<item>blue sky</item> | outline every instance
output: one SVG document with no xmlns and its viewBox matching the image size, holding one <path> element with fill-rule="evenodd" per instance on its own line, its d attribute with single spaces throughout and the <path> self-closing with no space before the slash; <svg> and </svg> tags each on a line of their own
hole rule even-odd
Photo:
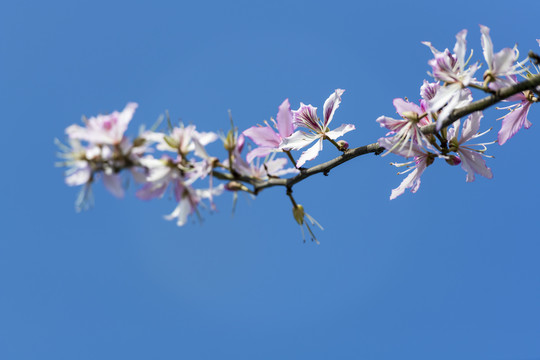
<svg viewBox="0 0 540 360">
<path fill-rule="evenodd" d="M 320 107 L 335 88 L 347 89 L 333 121 L 355 124 L 357 129 L 345 137 L 353 147 L 371 143 L 385 133 L 374 120 L 381 115 L 394 116 L 392 98 L 405 96 L 416 102 L 431 52 L 419 42 L 429 40 L 439 49 L 453 48 L 457 31 L 469 28 L 468 43 L 475 51 L 475 60 L 481 60 L 479 24 L 489 25 L 496 50 L 518 44 L 522 54 L 537 48 L 539 6 L 530 1 L 525 8 L 498 1 L 455 1 L 451 3 L 380 1 L 364 4 L 354 1 L 328 2 L 286 1 L 187 2 L 177 1 L 135 2 L 95 1 L 20 1 L 0 4 L 0 113 L 3 120 L 2 235 L 0 242 L 0 359 L 299 359 L 540 359 L 540 245 L 538 239 L 538 172 L 536 138 L 539 109 L 531 110 L 532 129 L 520 132 L 503 147 L 491 145 L 493 179 L 465 183 L 465 171 L 437 162 L 425 172 L 419 192 L 389 201 L 390 191 L 403 180 L 388 163 L 397 159 L 363 156 L 332 171 L 329 177 L 316 176 L 295 187 L 295 197 L 326 229 L 317 233 L 321 244 L 303 243 L 283 189 L 264 191 L 256 200 L 241 195 L 233 218 L 231 195 L 225 194 L 217 202 L 218 212 L 180 228 L 162 218 L 176 206 L 171 200 L 140 202 L 131 187 L 125 200 L 115 199 L 97 183 L 93 209 L 76 214 L 73 204 L 78 190 L 64 185 L 62 169 L 54 168 L 57 150 L 52 139 L 64 139 L 64 129 L 82 117 L 122 109 L 129 100 L 140 103 L 128 133 L 133 136 L 140 125 L 153 123 L 164 111 L 205 131 L 227 130 L 229 108 L 240 130 L 276 115 L 278 105 L 288 97 L 294 109 L 302 102 Z M 495 139 L 500 112 L 486 111 L 483 128 L 494 126 L 490 139 Z M 322 160 L 338 155 L 327 145 Z"/>
</svg>

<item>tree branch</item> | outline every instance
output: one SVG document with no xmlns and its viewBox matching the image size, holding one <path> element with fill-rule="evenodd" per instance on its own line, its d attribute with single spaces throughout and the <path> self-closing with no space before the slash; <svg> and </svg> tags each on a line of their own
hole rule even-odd
<svg viewBox="0 0 540 360">
<path fill-rule="evenodd" d="M 343 154 L 331 160 L 307 169 L 301 169 L 300 173 L 293 177 L 285 179 L 277 179 L 273 178 L 266 180 L 262 180 L 244 176 L 235 176 L 217 171 L 213 171 L 214 176 L 222 180 L 239 181 L 247 183 L 252 185 L 254 194 L 258 194 L 261 190 L 276 186 L 283 186 L 291 189 L 294 185 L 311 176 L 320 173 L 326 174 L 332 169 L 358 156 L 374 153 L 377 155 L 383 152 L 384 148 L 378 145 L 378 143 L 371 144 L 343 151 Z M 540 74 L 532 76 L 528 79 L 511 86 L 497 90 L 494 94 L 460 108 L 455 109 L 443 123 L 442 128 L 446 127 L 463 117 L 485 109 L 518 93 L 528 90 L 534 89 L 540 85 Z M 434 123 L 421 128 L 422 133 L 427 134 L 432 134 L 436 133 L 436 124 Z"/>
</svg>

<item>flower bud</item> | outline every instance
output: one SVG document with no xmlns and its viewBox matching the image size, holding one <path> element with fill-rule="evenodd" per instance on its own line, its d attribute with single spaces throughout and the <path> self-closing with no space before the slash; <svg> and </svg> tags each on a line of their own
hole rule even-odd
<svg viewBox="0 0 540 360">
<path fill-rule="evenodd" d="M 416 112 L 406 111 L 401 113 L 402 117 L 415 123 L 417 123 L 419 120 L 419 116 Z"/>
<path fill-rule="evenodd" d="M 234 130 L 229 130 L 225 139 L 224 140 L 224 148 L 229 152 L 235 151 L 234 150 L 236 145 L 235 142 Z"/>
<path fill-rule="evenodd" d="M 457 156 L 453 155 L 449 155 L 445 160 L 449 165 L 454 166 L 459 165 L 461 163 L 461 159 Z"/>
<path fill-rule="evenodd" d="M 339 145 L 341 151 L 347 150 L 349 147 L 349 145 L 347 141 L 343 140 L 338 140 L 340 141 L 337 141 L 338 146 Z"/>
<path fill-rule="evenodd" d="M 169 136 L 164 136 L 164 141 L 172 148 L 178 150 L 179 146 L 180 146 L 179 142 L 175 139 Z"/>
<path fill-rule="evenodd" d="M 294 218 L 299 225 L 303 225 L 304 221 L 304 209 L 302 205 L 296 205 L 294 206 L 293 207 L 293 214 Z"/>
<path fill-rule="evenodd" d="M 133 144 L 134 147 L 138 147 L 143 145 L 146 141 L 145 139 L 141 137 L 136 137 L 138 138 L 134 139 Z"/>
<path fill-rule="evenodd" d="M 246 186 L 241 183 L 237 181 L 231 181 L 225 185 L 225 189 L 229 191 L 247 191 L 248 189 Z"/>
</svg>

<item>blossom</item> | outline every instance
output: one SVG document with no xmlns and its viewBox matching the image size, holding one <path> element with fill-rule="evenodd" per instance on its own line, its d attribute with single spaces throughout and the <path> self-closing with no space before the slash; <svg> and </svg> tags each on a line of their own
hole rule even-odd
<svg viewBox="0 0 540 360">
<path fill-rule="evenodd" d="M 189 153 L 194 151 L 196 156 L 204 157 L 204 146 L 217 140 L 218 135 L 212 132 L 198 132 L 195 125 L 184 126 L 182 123 L 177 127 L 172 128 L 169 134 L 150 132 L 145 135 L 145 139 L 157 143 L 156 148 L 161 151 L 171 151 L 179 154 L 182 158 L 186 158 Z"/>
<path fill-rule="evenodd" d="M 75 139 L 87 141 L 96 144 L 101 144 L 118 145 L 122 140 L 129 124 L 137 107 L 137 103 L 132 102 L 127 104 L 122 112 L 114 111 L 113 113 L 105 115 L 100 115 L 86 119 L 86 126 L 82 127 L 78 125 L 71 125 L 65 130 L 70 139 Z"/>
<path fill-rule="evenodd" d="M 69 139 L 69 147 L 57 141 L 57 144 L 63 152 L 58 155 L 65 160 L 57 166 L 67 166 L 65 182 L 68 186 L 83 186 L 75 204 L 76 210 L 80 211 L 89 207 L 91 202 L 91 185 L 98 177 L 102 177 L 103 183 L 108 191 L 116 197 L 121 198 L 124 196 L 124 191 L 121 178 L 117 172 L 112 161 L 112 156 L 113 152 L 110 147 L 106 146 L 88 145 L 84 147 L 78 139 Z"/>
<path fill-rule="evenodd" d="M 403 118 L 398 120 L 384 116 L 379 117 L 376 121 L 380 124 L 381 127 L 385 127 L 391 131 L 387 135 L 394 135 L 395 143 L 394 147 L 398 147 L 403 148 L 406 144 L 410 142 L 410 148 L 414 144 L 421 146 L 428 141 L 420 130 L 420 126 L 428 125 L 431 122 L 427 114 L 420 106 L 397 97 L 393 102 L 397 112 Z M 391 152 L 395 149 L 391 148 L 387 150 Z"/>
<path fill-rule="evenodd" d="M 510 109 L 510 112 L 503 117 L 502 126 L 498 134 L 498 141 L 499 145 L 503 145 L 505 143 L 512 137 L 523 127 L 528 130 L 532 124 L 527 118 L 530 107 L 533 102 L 529 100 L 532 96 L 532 94 L 529 90 L 524 93 L 519 93 L 513 96 L 511 100 L 519 100 L 521 103 L 508 106 L 500 109 Z"/>
<path fill-rule="evenodd" d="M 160 159 L 157 159 L 150 155 L 149 155 L 139 160 L 141 165 L 146 168 L 147 172 L 146 181 L 143 187 L 136 192 L 137 197 L 143 200 L 148 200 L 162 197 L 170 184 L 176 185 L 181 179 L 181 174 L 173 159 L 168 156 L 164 156 Z"/>
<path fill-rule="evenodd" d="M 325 138 L 333 140 L 344 135 L 346 133 L 355 129 L 355 126 L 350 124 L 343 124 L 334 130 L 330 131 L 328 127 L 336 110 L 339 106 L 341 101 L 341 96 L 345 90 L 337 89 L 328 97 L 324 104 L 323 111 L 323 122 L 318 118 L 316 112 L 317 108 L 310 105 L 306 105 L 302 103 L 298 110 L 293 112 L 295 126 L 307 128 L 310 132 L 297 131 L 287 138 L 283 139 L 280 149 L 289 149 L 298 150 L 308 145 L 317 139 L 317 142 L 310 148 L 302 153 L 295 166 L 299 168 L 307 161 L 315 159 L 323 147 L 323 141 Z"/>
<path fill-rule="evenodd" d="M 300 172 L 295 168 L 284 168 L 288 160 L 284 158 L 280 158 L 278 159 L 270 159 L 260 164 L 257 162 L 253 162 L 247 163 L 243 161 L 236 163 L 235 169 L 238 173 L 242 175 L 259 179 L 264 180 L 268 179 L 270 177 L 277 177 L 289 174 L 296 174 Z"/>
<path fill-rule="evenodd" d="M 484 57 L 488 66 L 484 76 L 485 81 L 490 83 L 492 82 L 496 82 L 503 86 L 512 85 L 511 80 L 507 77 L 523 72 L 523 69 L 518 69 L 523 65 L 516 62 L 518 57 L 518 53 L 517 49 L 505 48 L 495 54 L 493 52 L 493 45 L 489 33 L 490 29 L 486 26 L 480 25 L 482 35 L 481 37 L 481 41 Z M 490 84 L 490 87 L 492 87 L 496 84 Z"/>
<path fill-rule="evenodd" d="M 407 170 L 399 173 L 398 174 L 410 173 L 401 183 L 397 188 L 393 189 L 390 196 L 390 200 L 392 200 L 403 194 L 406 189 L 411 189 L 412 194 L 418 190 L 421 182 L 420 178 L 427 167 L 433 163 L 436 156 L 435 154 L 423 150 L 421 146 L 413 143 L 410 149 L 407 150 L 403 149 L 399 149 L 393 152 L 404 157 L 414 157 L 413 161 L 402 163 L 393 163 L 391 164 L 397 167 L 401 167 L 405 166 L 409 167 Z M 387 149 L 395 148 L 395 139 L 384 138 L 379 140 L 379 144 Z M 411 167 L 408 166 L 415 164 Z"/>
<path fill-rule="evenodd" d="M 488 168 L 482 156 L 485 156 L 486 146 L 484 146 L 492 143 L 476 144 L 470 144 L 465 146 L 467 142 L 483 135 L 487 132 L 479 133 L 480 121 L 483 116 L 482 112 L 474 112 L 464 121 L 461 136 L 458 140 L 460 121 L 456 121 L 453 125 L 453 128 L 449 129 L 447 134 L 449 141 L 449 146 L 450 150 L 458 153 L 461 160 L 461 166 L 467 173 L 466 182 L 472 182 L 475 178 L 475 174 L 478 174 L 487 178 L 492 179 L 493 175 L 490 168 Z M 481 149 L 472 148 L 471 146 L 480 146 Z"/>
<path fill-rule="evenodd" d="M 435 97 L 437 93 L 440 88 L 440 86 L 439 82 L 433 83 L 427 82 L 429 81 L 424 80 L 422 85 L 420 89 L 420 94 L 422 99 L 420 101 L 420 107 L 423 112 L 428 112 L 428 102 Z"/>
<path fill-rule="evenodd" d="M 214 196 L 220 195 L 224 189 L 224 185 L 220 184 L 218 187 L 206 189 L 195 189 L 181 182 L 178 182 L 174 190 L 175 196 L 178 202 L 176 207 L 171 214 L 165 216 L 165 219 L 170 220 L 176 219 L 177 226 L 182 226 L 187 222 L 188 216 L 196 212 L 198 207 L 203 199 L 210 199 Z"/>
<path fill-rule="evenodd" d="M 255 157 L 264 157 L 273 152 L 278 150 L 282 140 L 292 135 L 296 127 L 293 121 L 293 116 L 288 99 L 286 99 L 279 107 L 277 116 L 274 124 L 278 131 L 277 132 L 267 124 L 264 126 L 253 126 L 243 132 L 243 134 L 252 140 L 259 147 L 252 150 L 248 153 L 246 159 L 250 164 Z"/>
<path fill-rule="evenodd" d="M 465 61 L 466 47 L 466 40 L 467 30 L 462 30 L 456 36 L 456 43 L 452 54 L 447 48 L 444 52 L 437 51 L 429 42 L 422 42 L 430 48 L 435 58 L 427 62 L 433 69 L 432 75 L 435 79 L 447 83 L 438 90 L 436 95 L 428 102 L 429 112 L 436 112 L 443 109 L 438 116 L 437 123 L 437 130 L 440 130 L 442 123 L 451 113 L 456 108 L 466 105 L 472 101 L 472 96 L 470 96 L 470 92 L 466 87 L 475 82 L 474 74 L 478 67 L 477 63 L 472 65 L 466 69 L 467 62 Z"/>
</svg>

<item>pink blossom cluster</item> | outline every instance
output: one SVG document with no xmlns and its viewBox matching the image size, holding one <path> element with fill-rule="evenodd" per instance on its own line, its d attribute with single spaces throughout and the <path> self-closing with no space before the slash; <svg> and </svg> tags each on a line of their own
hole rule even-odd
<svg viewBox="0 0 540 360">
<path fill-rule="evenodd" d="M 272 119 L 263 126 L 253 126 L 241 133 L 234 127 L 225 134 L 198 131 L 194 125 L 169 126 L 168 132 L 144 131 L 133 140 L 126 137 L 125 133 L 137 107 L 136 103 L 129 103 L 123 111 L 84 119 L 84 126 L 72 125 L 66 129 L 69 146 L 60 144 L 63 151 L 60 156 L 66 160 L 60 165 L 68 167 L 65 180 L 69 186 L 84 186 L 76 203 L 77 210 L 86 208 L 91 200 L 91 184 L 101 177 L 106 188 L 116 197 L 123 197 L 125 192 L 121 171 L 126 169 L 140 186 L 135 195 L 142 200 L 162 198 L 169 189 L 178 205 L 166 218 L 175 221 L 180 227 L 186 223 L 190 215 L 197 213 L 204 200 L 208 201 L 210 208 L 214 208 L 213 198 L 223 193 L 224 189 L 232 191 L 250 191 L 240 181 L 264 181 L 269 179 L 298 174 L 306 162 L 315 159 L 322 148 L 323 139 L 331 141 L 341 150 L 346 148 L 345 143 L 337 144 L 334 140 L 355 128 L 348 123 L 330 131 L 329 125 L 339 104 L 344 90 L 336 89 L 323 105 L 323 121 L 317 117 L 317 108 L 310 105 L 301 104 L 298 110 L 292 111 L 287 98 L 279 107 L 276 120 Z M 221 138 L 227 157 L 221 160 L 208 154 L 206 146 Z M 315 141 L 314 145 L 302 153 L 298 161 L 294 161 L 290 150 L 300 150 Z M 302 220 L 295 216 L 300 225 L 304 224 L 304 217 L 311 221 L 311 217 L 302 211 L 301 205 L 295 204 L 296 215 L 301 208 Z M 243 151 L 246 146 L 246 137 L 255 144 L 244 157 Z M 229 181 L 225 184 L 215 185 L 215 176 Z M 204 188 L 200 185 L 204 179 L 208 179 Z M 290 160 L 292 166 L 286 166 Z"/>
<path fill-rule="evenodd" d="M 347 141 L 338 139 L 356 128 L 353 124 L 342 124 L 336 127 L 330 127 L 345 90 L 336 88 L 323 104 L 322 119 L 318 116 L 316 107 L 302 103 L 293 111 L 287 98 L 279 107 L 276 118 L 239 132 L 233 125 L 226 133 L 204 132 L 197 129 L 195 125 L 169 124 L 167 131 L 161 132 L 155 130 L 141 131 L 133 140 L 125 135 L 137 107 L 137 103 L 128 103 L 123 111 L 83 119 L 84 125 L 71 125 L 66 130 L 68 145 L 60 144 L 62 161 L 61 166 L 67 167 L 65 182 L 71 186 L 83 186 L 75 205 L 78 210 L 86 208 L 91 201 L 91 185 L 100 178 L 108 191 L 118 198 L 125 195 L 125 185 L 130 177 L 140 186 L 135 195 L 142 200 L 161 198 L 169 191 L 177 205 L 166 218 L 181 226 L 202 207 L 215 208 L 214 199 L 226 190 L 235 193 L 242 191 L 255 196 L 263 187 L 278 185 L 285 186 L 293 206 L 293 216 L 302 229 L 306 226 L 311 237 L 315 238 L 309 224 L 320 226 L 292 196 L 292 185 L 313 174 L 303 165 L 317 158 L 326 140 L 342 153 L 335 161 L 348 161 L 361 147 L 351 150 Z M 432 81 L 423 80 L 418 104 L 398 97 L 392 102 L 400 118 L 382 116 L 375 120 L 389 132 L 377 142 L 373 152 L 379 153 L 386 149 L 385 155 L 392 153 L 413 160 L 392 164 L 397 167 L 406 167 L 408 174 L 399 186 L 392 191 L 390 198 L 394 199 L 409 189 L 413 193 L 418 190 L 422 173 L 439 158 L 451 165 L 460 165 L 467 173 L 466 182 L 474 181 L 476 175 L 493 178 L 492 170 L 485 163 L 487 145 L 497 142 L 502 146 L 523 127 L 528 128 L 532 125 L 527 117 L 532 104 L 539 102 L 540 86 L 516 94 L 504 100 L 513 103 L 500 109 L 507 111 L 503 117 L 497 140 L 485 142 L 475 141 L 490 131 L 480 132 L 481 111 L 468 111 L 469 116 L 462 121 L 452 117 L 455 109 L 462 109 L 473 103 L 473 91 L 491 95 L 519 83 L 518 77 L 530 78 L 540 76 L 537 59 L 518 60 L 517 48 L 505 48 L 495 53 L 488 28 L 480 25 L 484 64 L 471 62 L 472 53 L 467 57 L 466 30 L 458 32 L 453 50 L 438 51 L 430 42 L 425 42 L 434 56 L 428 62 Z M 208 148 L 219 139 L 226 154 L 215 156 L 210 154 Z M 477 77 L 477 72 L 483 66 L 487 67 L 481 79 Z M 297 160 L 295 151 L 302 150 Z"/>
<path fill-rule="evenodd" d="M 448 128 L 442 126 L 454 110 L 473 103 L 473 90 L 489 94 L 496 93 L 499 89 L 517 84 L 517 77 L 531 75 L 531 70 L 538 74 L 540 69 L 533 62 L 527 67 L 528 58 L 519 62 L 517 48 L 505 48 L 494 54 L 493 45 L 487 26 L 480 25 L 481 41 L 486 69 L 481 80 L 474 77 L 481 64 L 477 63 L 469 64 L 473 53 L 466 59 L 466 40 L 467 30 L 460 31 L 456 36 L 456 43 L 452 53 L 447 49 L 441 52 L 429 42 L 422 42 L 431 49 L 434 58 L 428 61 L 432 69 L 430 74 L 435 82 L 424 81 L 420 89 L 421 100 L 418 105 L 403 99 L 394 99 L 394 106 L 401 119 L 380 116 L 376 121 L 390 131 L 384 137 L 378 140 L 379 145 L 387 149 L 387 153 L 393 153 L 414 160 L 403 163 L 392 163 L 398 167 L 407 166 L 407 170 L 400 173 L 409 173 L 399 186 L 391 192 L 390 199 L 394 199 L 408 189 L 415 193 L 420 185 L 420 175 L 437 159 L 443 159 L 450 165 L 460 165 L 467 173 L 466 182 L 473 182 L 476 174 L 492 179 L 492 171 L 487 166 L 485 161 L 487 146 L 496 142 L 503 145 L 523 127 L 528 128 L 532 125 L 527 118 L 529 109 L 532 104 L 539 101 L 538 94 L 539 87 L 534 91 L 529 90 L 510 97 L 504 101 L 519 101 L 502 109 L 511 110 L 502 117 L 502 125 L 496 141 L 470 144 L 470 142 L 490 131 L 479 133 L 482 111 L 475 112 L 468 116 L 460 127 L 461 121 L 457 120 Z M 422 128 L 433 123 L 436 129 L 435 133 L 424 134 Z"/>
</svg>

